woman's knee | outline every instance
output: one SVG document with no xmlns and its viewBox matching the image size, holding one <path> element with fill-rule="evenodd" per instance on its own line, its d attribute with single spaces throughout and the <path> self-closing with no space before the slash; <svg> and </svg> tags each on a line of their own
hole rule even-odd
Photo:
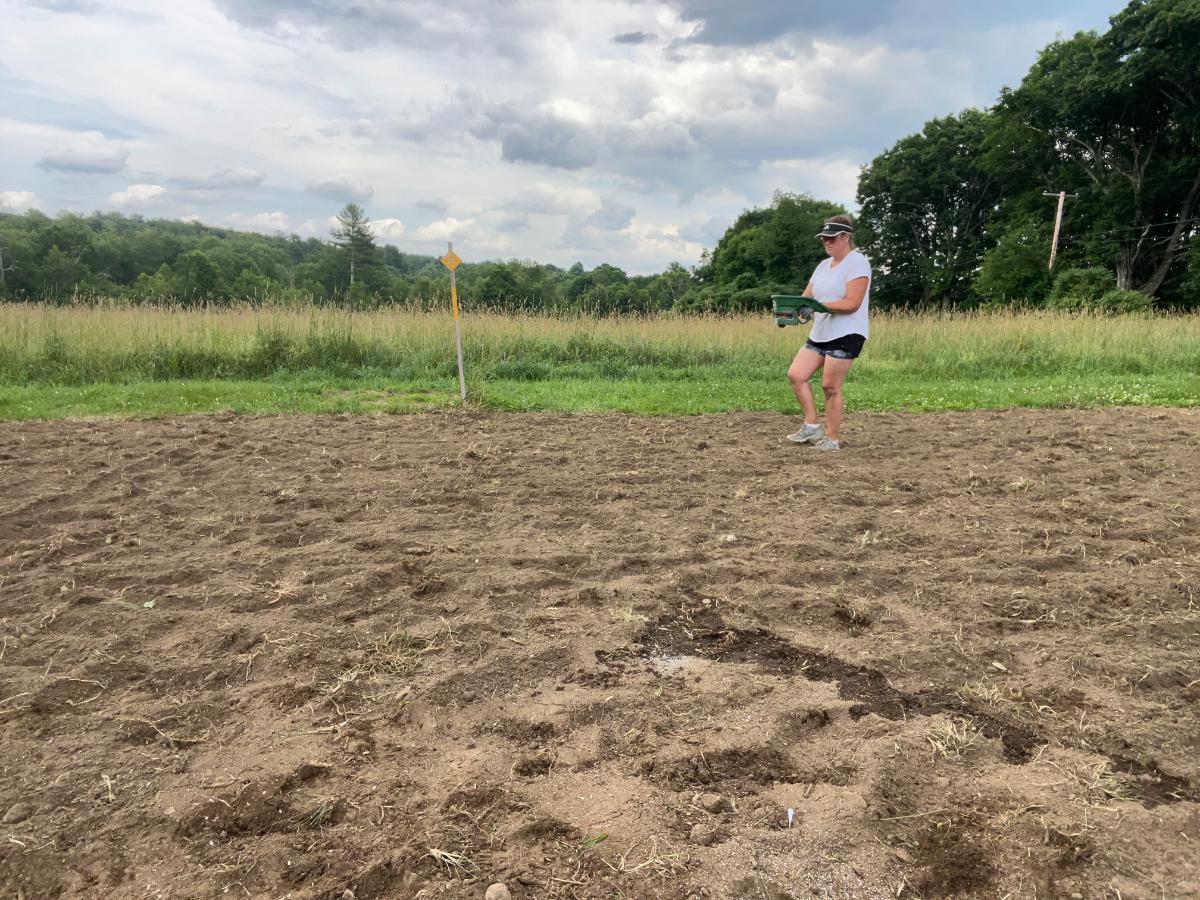
<svg viewBox="0 0 1200 900">
<path fill-rule="evenodd" d="M 794 385 L 806 384 L 812 376 L 812 372 L 808 372 L 796 367 L 791 367 L 788 371 L 787 376 L 790 382 Z"/>
<path fill-rule="evenodd" d="M 834 380 L 827 377 L 822 380 L 822 389 L 824 394 L 827 398 L 832 397 L 841 396 L 843 389 L 843 384 L 840 379 Z"/>
</svg>

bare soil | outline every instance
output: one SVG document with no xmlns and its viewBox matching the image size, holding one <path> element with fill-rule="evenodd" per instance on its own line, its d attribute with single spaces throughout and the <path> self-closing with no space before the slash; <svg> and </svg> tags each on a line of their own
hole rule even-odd
<svg viewBox="0 0 1200 900">
<path fill-rule="evenodd" d="M 481 898 L 490 882 L 505 881 L 514 898 L 1200 897 L 1200 410 L 1119 410 L 850 416 L 845 452 L 828 455 L 784 441 L 797 420 L 772 414 L 670 418 L 452 413 L 383 418 L 191 418 L 0 424 L 0 897 Z"/>
</svg>

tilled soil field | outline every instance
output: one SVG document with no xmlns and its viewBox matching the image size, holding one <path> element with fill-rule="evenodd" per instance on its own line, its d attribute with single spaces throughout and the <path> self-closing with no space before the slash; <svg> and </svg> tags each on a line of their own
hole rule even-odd
<svg viewBox="0 0 1200 900">
<path fill-rule="evenodd" d="M 797 420 L 772 414 L 671 418 L 453 413 L 384 418 L 192 418 L 0 425 L 0 897 L 480 898 L 497 881 L 515 898 L 1198 897 L 1200 889 L 1200 410 L 1119 410 L 851 416 L 846 452 L 826 455 L 783 440 Z"/>
</svg>

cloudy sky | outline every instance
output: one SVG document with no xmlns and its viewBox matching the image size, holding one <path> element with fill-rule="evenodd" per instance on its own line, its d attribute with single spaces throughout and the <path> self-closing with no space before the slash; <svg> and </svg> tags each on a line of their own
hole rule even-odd
<svg viewBox="0 0 1200 900">
<path fill-rule="evenodd" d="M 411 252 L 443 252 L 449 239 L 465 259 L 519 258 L 559 264 L 612 262 L 634 273 L 660 272 L 673 260 L 691 266 L 743 209 L 768 204 L 774 191 L 804 192 L 852 206 L 859 167 L 931 118 L 993 103 L 1002 85 L 1018 83 L 1044 44 L 1083 29 L 1104 30 L 1119 0 L 862 0 L 837 4 L 806 0 L 148 0 L 0 0 L 0 204 L 14 210 L 115 210 L 255 230 L 327 237 L 331 217 L 350 199 L 364 206 L 381 241 Z"/>
</svg>

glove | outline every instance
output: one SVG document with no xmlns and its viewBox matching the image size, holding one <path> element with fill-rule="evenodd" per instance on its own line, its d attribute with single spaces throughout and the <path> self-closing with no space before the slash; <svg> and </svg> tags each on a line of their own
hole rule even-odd
<svg viewBox="0 0 1200 900">
<path fill-rule="evenodd" d="M 814 311 L 806 307 L 797 310 L 797 316 L 798 320 L 801 324 L 805 324 L 813 320 Z"/>
</svg>

